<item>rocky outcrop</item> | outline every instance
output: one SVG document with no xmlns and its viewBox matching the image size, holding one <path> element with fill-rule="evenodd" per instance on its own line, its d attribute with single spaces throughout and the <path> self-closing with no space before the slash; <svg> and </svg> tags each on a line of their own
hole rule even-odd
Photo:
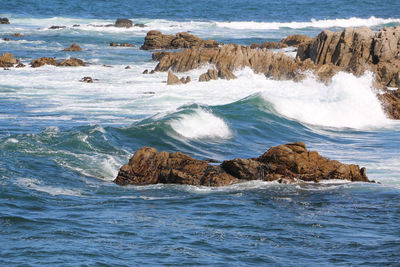
<svg viewBox="0 0 400 267">
<path fill-rule="evenodd" d="M 10 24 L 9 19 L 5 17 L 4 18 L 0 18 L 0 24 Z"/>
<path fill-rule="evenodd" d="M 201 82 L 206 82 L 212 80 L 216 80 L 219 78 L 229 80 L 237 78 L 232 72 L 226 69 L 223 68 L 219 70 L 214 69 L 210 69 L 205 73 L 200 75 L 199 80 Z"/>
<path fill-rule="evenodd" d="M 36 59 L 31 62 L 31 66 L 35 68 L 37 67 L 41 67 L 41 66 L 45 65 L 64 66 L 62 67 L 71 66 L 84 66 L 86 65 L 84 61 L 80 59 L 75 58 L 71 58 L 60 61 L 62 62 L 58 62 L 54 59 L 56 58 L 48 57 L 43 57 Z"/>
<path fill-rule="evenodd" d="M 200 47 L 213 48 L 218 47 L 219 43 L 214 40 L 203 40 L 198 37 L 185 32 L 177 33 L 176 35 L 162 34 L 161 32 L 153 30 L 148 32 L 145 38 L 144 44 L 141 47 L 142 50 L 165 49 L 174 49 L 183 48 Z"/>
<path fill-rule="evenodd" d="M 185 84 L 190 82 L 191 80 L 189 76 L 185 77 L 187 78 L 182 77 L 180 80 L 175 74 L 174 75 L 172 71 L 168 71 L 167 85 Z"/>
<path fill-rule="evenodd" d="M 9 68 L 7 67 L 12 67 L 18 62 L 16 58 L 15 58 L 13 54 L 6 52 L 0 56 L 0 67 Z"/>
<path fill-rule="evenodd" d="M 115 27 L 122 27 L 129 28 L 133 26 L 133 22 L 132 21 L 128 19 L 124 19 L 118 18 L 115 23 Z"/>
<path fill-rule="evenodd" d="M 288 45 L 282 43 L 274 42 L 264 42 L 266 43 L 262 43 L 261 45 L 256 43 L 251 45 L 250 47 L 253 49 L 257 48 L 264 49 L 279 49 L 288 47 Z"/>
<path fill-rule="evenodd" d="M 18 38 L 23 37 L 23 34 L 19 33 L 15 33 L 11 36 L 14 37 Z"/>
<path fill-rule="evenodd" d="M 296 34 L 294 35 L 290 35 L 283 39 L 282 39 L 280 43 L 285 45 L 290 46 L 298 47 L 299 45 L 308 43 L 312 41 L 312 38 L 308 36 Z"/>
<path fill-rule="evenodd" d="M 66 48 L 62 51 L 69 51 L 78 52 L 82 52 L 82 49 L 78 44 L 74 43 L 72 44 L 67 48 Z"/>
<path fill-rule="evenodd" d="M 169 153 L 165 151 L 159 152 L 155 148 L 144 147 L 136 152 L 127 164 L 122 166 L 114 182 L 120 185 L 141 185 L 163 183 L 214 186 L 222 186 L 251 180 L 276 181 L 283 183 L 291 183 L 299 181 L 310 181 L 319 182 L 323 180 L 337 179 L 355 182 L 370 182 L 365 172 L 365 168 L 360 169 L 358 165 L 349 165 L 322 157 L 318 152 L 307 150 L 304 143 L 297 142 L 271 148 L 261 156 L 257 158 L 243 159 L 239 158 L 223 162 L 220 166 L 212 165 L 207 161 L 201 161 L 179 152 Z"/>
</svg>

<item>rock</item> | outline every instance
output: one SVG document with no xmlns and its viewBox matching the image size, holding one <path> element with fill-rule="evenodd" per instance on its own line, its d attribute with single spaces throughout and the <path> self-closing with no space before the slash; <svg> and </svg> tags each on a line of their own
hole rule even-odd
<svg viewBox="0 0 400 267">
<path fill-rule="evenodd" d="M 75 24 L 71 27 L 80 27 L 80 25 L 79 24 Z"/>
<path fill-rule="evenodd" d="M 7 37 L 2 40 L 6 41 L 11 41 L 11 39 Z"/>
<path fill-rule="evenodd" d="M 217 80 L 218 78 L 218 70 L 212 69 L 210 69 L 206 72 L 208 73 L 201 74 L 199 78 L 199 82 L 204 82 L 212 80 Z"/>
<path fill-rule="evenodd" d="M 399 58 L 400 56 L 400 26 L 395 27 L 386 27 L 378 31 L 375 35 L 373 39 L 373 60 L 375 64 L 383 61 L 387 61 Z"/>
<path fill-rule="evenodd" d="M 182 83 L 178 77 L 171 72 L 173 71 L 169 71 L 168 74 L 167 85 L 171 85 L 180 84 Z"/>
<path fill-rule="evenodd" d="M 182 83 L 186 84 L 190 82 L 191 82 L 191 80 L 190 76 L 187 76 L 184 82 Z"/>
<path fill-rule="evenodd" d="M 0 56 L 0 67 L 12 67 L 17 63 L 17 59 L 15 59 L 14 55 L 10 53 L 6 52 L 1 55 L 3 56 Z"/>
<path fill-rule="evenodd" d="M 291 183 L 299 181 L 312 181 L 317 182 L 332 179 L 348 180 L 354 182 L 370 182 L 367 177 L 364 168 L 360 169 L 358 165 L 349 165 L 325 158 L 320 155 L 315 151 L 308 151 L 303 143 L 297 142 L 271 148 L 261 156 L 257 158 L 245 159 L 236 158 L 232 160 L 224 161 L 220 166 L 210 165 L 208 161 L 201 161 L 179 152 L 169 153 L 165 151 L 159 153 L 155 148 L 145 147 L 138 150 L 133 156 L 128 163 L 122 166 L 114 182 L 120 185 L 141 185 L 163 183 L 214 186 L 222 186 L 251 180 L 274 181 L 281 183 Z"/>
<path fill-rule="evenodd" d="M 232 73 L 233 72 L 227 69 L 223 68 L 218 71 L 218 76 L 219 78 L 229 80 L 238 78 Z"/>
<path fill-rule="evenodd" d="M 5 17 L 4 18 L 0 18 L 0 24 L 10 24 L 9 19 Z"/>
<path fill-rule="evenodd" d="M 80 82 L 93 83 L 93 79 L 91 77 L 87 76 L 88 77 L 83 77 L 80 81 Z"/>
<path fill-rule="evenodd" d="M 64 60 L 57 64 L 57 66 L 64 66 L 62 67 L 69 66 L 74 66 L 72 67 L 80 66 L 84 66 L 86 65 L 84 61 L 80 59 L 71 57 L 71 58 Z"/>
<path fill-rule="evenodd" d="M 289 45 L 283 44 L 285 43 L 269 42 L 264 42 L 266 43 L 263 43 L 258 47 L 262 49 L 264 48 L 267 49 L 278 49 L 285 48 Z"/>
<path fill-rule="evenodd" d="M 57 64 L 56 60 L 54 58 L 50 57 L 43 57 L 36 59 L 31 62 L 31 67 L 36 68 L 36 67 L 40 67 L 44 65 L 52 65 L 56 66 Z"/>
<path fill-rule="evenodd" d="M 64 49 L 63 51 L 71 51 L 78 52 L 82 52 L 82 49 L 78 44 L 74 43 L 70 45 L 70 47 Z"/>
<path fill-rule="evenodd" d="M 311 42 L 312 40 L 312 38 L 308 36 L 297 34 L 293 35 L 290 35 L 283 39 L 282 39 L 280 43 L 288 46 L 292 46 L 297 47 L 301 44 L 306 44 Z"/>
<path fill-rule="evenodd" d="M 130 66 L 126 66 L 125 69 L 131 69 L 131 67 Z"/>
<path fill-rule="evenodd" d="M 122 19 L 118 18 L 115 23 L 115 27 L 122 27 L 129 28 L 133 26 L 133 22 L 131 20 L 127 19 Z"/>
<path fill-rule="evenodd" d="M 145 69 L 142 74 L 148 74 L 148 70 L 146 69 Z"/>
<path fill-rule="evenodd" d="M 152 53 L 152 60 L 155 61 L 160 61 L 162 57 L 164 57 L 166 55 L 171 54 L 171 52 L 162 51 L 160 52 L 156 52 Z"/>
<path fill-rule="evenodd" d="M 383 104 L 384 109 L 388 115 L 389 118 L 394 119 L 400 119 L 400 89 L 396 89 L 398 90 L 392 91 L 386 90 L 386 92 L 377 95 Z"/>
<path fill-rule="evenodd" d="M 151 69 L 150 74 L 154 74 L 155 72 L 156 71 L 152 70 Z"/>
<path fill-rule="evenodd" d="M 20 33 L 15 33 L 11 36 L 13 37 L 17 37 L 18 38 L 24 36 Z"/>
<path fill-rule="evenodd" d="M 165 35 L 158 31 L 153 30 L 148 32 L 145 38 L 145 43 L 139 48 L 143 50 L 164 49 L 174 49 L 196 47 L 204 47 L 209 48 L 218 47 L 219 43 L 214 40 L 203 40 L 198 37 L 185 32 L 177 33 L 176 36 L 172 35 Z"/>
<path fill-rule="evenodd" d="M 65 26 L 53 26 L 49 27 L 49 29 L 64 29 L 67 27 Z"/>
<path fill-rule="evenodd" d="M 135 45 L 128 43 L 118 43 L 112 42 L 111 41 L 110 46 L 115 47 L 119 47 L 117 46 L 122 47 L 132 47 Z"/>
<path fill-rule="evenodd" d="M 134 27 L 138 27 L 142 28 L 147 27 L 145 24 L 140 23 L 136 23 L 135 22 Z"/>
<path fill-rule="evenodd" d="M 16 66 L 16 68 L 22 68 L 26 66 L 24 64 L 20 62 L 20 64 L 19 62 Z"/>
</svg>

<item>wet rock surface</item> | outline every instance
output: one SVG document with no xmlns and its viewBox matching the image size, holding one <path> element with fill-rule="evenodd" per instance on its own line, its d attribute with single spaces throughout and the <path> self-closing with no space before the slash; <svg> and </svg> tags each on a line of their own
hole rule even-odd
<svg viewBox="0 0 400 267">
<path fill-rule="evenodd" d="M 69 51 L 78 52 L 82 52 L 82 49 L 78 44 L 74 43 L 72 44 L 67 48 L 66 48 L 62 51 Z"/>
<path fill-rule="evenodd" d="M 219 166 L 210 164 L 206 161 L 197 160 L 180 152 L 170 153 L 165 151 L 159 152 L 155 148 L 145 147 L 138 150 L 130 160 L 128 164 L 122 166 L 114 182 L 120 185 L 141 185 L 163 183 L 214 186 L 222 186 L 251 180 L 276 181 L 283 183 L 291 183 L 301 181 L 310 181 L 319 182 L 323 180 L 337 179 L 355 182 L 370 182 L 365 172 L 365 168 L 361 168 L 357 165 L 348 165 L 323 157 L 316 151 L 308 151 L 304 143 L 298 142 L 273 147 L 258 158 L 242 159 L 236 159 L 225 161 Z"/>
<path fill-rule="evenodd" d="M 124 19 L 118 18 L 115 23 L 115 27 L 122 27 L 129 28 L 133 26 L 133 22 L 132 21 L 128 19 Z"/>
<path fill-rule="evenodd" d="M 17 59 L 15 58 L 13 54 L 6 52 L 0 56 L 0 67 L 6 67 L 4 68 L 12 67 L 17 63 Z"/>
<path fill-rule="evenodd" d="M 0 18 L 0 24 L 10 24 L 9 19 L 6 17 L 2 18 Z"/>
<path fill-rule="evenodd" d="M 71 58 L 63 60 L 59 62 L 56 61 L 55 58 L 51 57 L 43 57 L 36 59 L 31 62 L 31 67 L 35 67 L 33 68 L 40 67 L 45 65 L 49 65 L 66 67 L 71 66 L 69 67 L 84 66 L 86 65 L 84 61 L 80 59 L 71 57 Z"/>
</svg>

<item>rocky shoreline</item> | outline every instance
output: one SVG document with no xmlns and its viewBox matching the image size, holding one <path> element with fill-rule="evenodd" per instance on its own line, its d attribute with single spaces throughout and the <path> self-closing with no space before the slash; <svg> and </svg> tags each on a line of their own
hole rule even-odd
<svg viewBox="0 0 400 267">
<path fill-rule="evenodd" d="M 180 152 L 170 153 L 165 151 L 159 152 L 154 148 L 148 147 L 143 147 L 136 152 L 127 164 L 122 166 L 114 182 L 119 185 L 145 185 L 161 183 L 168 184 L 180 184 L 210 186 L 222 186 L 254 180 L 269 181 L 276 181 L 280 183 L 289 184 L 300 182 L 317 182 L 335 179 L 356 182 L 371 182 L 366 175 L 365 168 L 361 168 L 357 165 L 344 164 L 321 156 L 318 152 L 307 150 L 304 143 L 298 142 L 273 147 L 257 158 L 243 159 L 239 158 L 225 161 L 220 165 L 210 164 L 210 161 L 200 161 Z"/>
</svg>

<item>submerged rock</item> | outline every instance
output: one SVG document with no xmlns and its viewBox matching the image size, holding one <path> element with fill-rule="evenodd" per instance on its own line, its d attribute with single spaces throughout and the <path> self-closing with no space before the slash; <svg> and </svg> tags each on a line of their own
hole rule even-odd
<svg viewBox="0 0 400 267">
<path fill-rule="evenodd" d="M 170 153 L 165 151 L 159 152 L 155 148 L 145 147 L 138 150 L 130 160 L 128 164 L 122 166 L 114 182 L 120 185 L 141 185 L 163 183 L 214 186 L 222 186 L 251 180 L 274 181 L 285 183 L 290 183 L 298 181 L 312 181 L 317 182 L 324 180 L 336 179 L 353 181 L 370 182 L 367 177 L 364 168 L 360 169 L 358 165 L 349 165 L 325 158 L 314 151 L 308 151 L 304 143 L 298 142 L 272 147 L 260 157 L 248 159 L 236 159 L 225 161 L 220 165 L 210 165 L 208 161 L 197 160 L 180 152 Z"/>
<path fill-rule="evenodd" d="M 84 77 L 79 81 L 82 82 L 89 83 L 93 83 L 93 79 L 91 77 L 87 76 L 85 77 Z"/>
<path fill-rule="evenodd" d="M 122 27 L 129 28 L 133 26 L 133 22 L 131 20 L 127 19 L 122 19 L 118 18 L 115 23 L 115 27 Z"/>
<path fill-rule="evenodd" d="M 52 25 L 54 26 L 49 27 L 49 29 L 64 29 L 67 27 L 65 26 L 56 26 Z"/>
<path fill-rule="evenodd" d="M 132 47 L 135 45 L 128 43 L 120 43 L 112 42 L 111 41 L 110 46 L 115 47 Z"/>
<path fill-rule="evenodd" d="M 201 47 L 208 47 L 206 48 L 218 47 L 219 43 L 214 40 L 203 40 L 198 37 L 185 32 L 177 33 L 175 36 L 170 34 L 163 34 L 159 31 L 153 30 L 147 33 L 144 44 L 139 48 L 143 50 L 164 49 L 176 49 L 180 48 Z"/>
<path fill-rule="evenodd" d="M 36 59 L 31 62 L 31 66 L 35 68 L 37 67 L 41 67 L 41 66 L 45 65 L 64 66 L 62 67 L 69 66 L 84 66 L 86 65 L 84 61 L 80 59 L 74 58 L 71 57 L 71 58 L 64 60 L 60 61 L 62 62 L 58 62 L 54 59 L 56 58 L 48 57 L 43 57 Z"/>
<path fill-rule="evenodd" d="M 15 58 L 13 54 L 6 52 L 0 56 L 0 67 L 12 67 L 17 63 L 17 59 Z"/>
<path fill-rule="evenodd" d="M 19 33 L 15 33 L 11 36 L 14 37 L 18 37 L 16 38 L 23 37 L 23 34 Z"/>
<path fill-rule="evenodd" d="M 50 57 L 43 57 L 36 59 L 31 62 L 31 67 L 36 68 L 36 67 L 40 67 L 44 65 L 52 65 L 56 66 L 57 64 L 56 60 L 54 58 Z"/>
<path fill-rule="evenodd" d="M 2 18 L 0 18 L 0 24 L 10 24 L 9 19 L 6 17 Z"/>
<path fill-rule="evenodd" d="M 69 51 L 78 52 L 82 52 L 82 49 L 78 44 L 74 43 L 70 45 L 70 47 L 64 49 L 63 51 Z"/>
<path fill-rule="evenodd" d="M 86 65 L 84 61 L 80 59 L 76 58 L 72 58 L 71 56 L 71 58 L 64 60 L 57 64 L 57 66 L 74 66 L 72 67 L 80 66 L 84 66 Z"/>
</svg>

